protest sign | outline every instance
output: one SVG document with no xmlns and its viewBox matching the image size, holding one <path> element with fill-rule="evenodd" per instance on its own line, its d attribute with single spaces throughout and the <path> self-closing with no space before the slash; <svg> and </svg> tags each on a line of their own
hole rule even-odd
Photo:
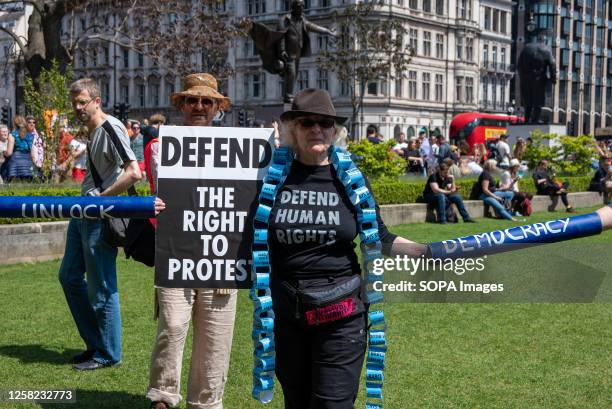
<svg viewBox="0 0 612 409">
<path fill-rule="evenodd" d="M 165 126 L 160 128 L 160 151 L 158 181 L 158 195 L 166 202 L 166 210 L 159 215 L 156 239 L 155 285 L 163 287 L 180 288 L 247 288 L 251 287 L 250 268 L 250 247 L 252 240 L 252 216 L 257 206 L 258 185 L 265 175 L 272 156 L 273 130 L 263 128 L 181 127 Z"/>
</svg>

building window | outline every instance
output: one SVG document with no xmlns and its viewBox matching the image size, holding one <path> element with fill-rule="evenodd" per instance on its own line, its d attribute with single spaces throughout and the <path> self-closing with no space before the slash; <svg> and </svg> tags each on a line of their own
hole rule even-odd
<svg viewBox="0 0 612 409">
<path fill-rule="evenodd" d="M 369 82 L 367 86 L 367 94 L 372 95 L 377 95 L 378 93 L 378 83 L 376 82 Z"/>
<path fill-rule="evenodd" d="M 138 84 L 137 87 L 137 95 L 138 103 L 140 107 L 145 107 L 145 85 L 143 84 Z"/>
<path fill-rule="evenodd" d="M 492 49 L 492 63 L 494 68 L 498 67 L 497 66 L 497 46 L 493 46 Z"/>
<path fill-rule="evenodd" d="M 417 99 L 417 72 L 412 70 L 408 72 L 408 98 L 411 99 Z"/>
<path fill-rule="evenodd" d="M 317 70 L 317 87 L 320 89 L 328 90 L 329 89 L 328 80 L 328 72 L 325 70 Z"/>
<path fill-rule="evenodd" d="M 425 31 L 423 33 L 423 56 L 427 57 L 431 56 L 431 32 Z"/>
<path fill-rule="evenodd" d="M 103 47 L 103 64 L 109 64 L 110 62 L 110 51 L 108 46 L 104 46 L 106 47 Z"/>
<path fill-rule="evenodd" d="M 507 12 L 503 11 L 501 11 L 500 14 L 500 32 L 504 34 L 508 33 L 507 32 Z"/>
<path fill-rule="evenodd" d="M 489 48 L 487 44 L 484 44 L 483 47 L 483 64 L 488 64 L 489 54 Z"/>
<path fill-rule="evenodd" d="M 429 13 L 431 13 L 431 0 L 423 0 L 423 11 Z"/>
<path fill-rule="evenodd" d="M 482 93 L 483 103 L 484 105 L 488 104 L 488 79 L 489 78 L 486 77 L 482 78 Z"/>
<path fill-rule="evenodd" d="M 456 60 L 459 61 L 463 60 L 463 50 L 464 38 L 459 36 L 458 36 L 456 40 Z"/>
<path fill-rule="evenodd" d="M 155 107 L 159 106 L 159 83 L 155 82 L 151 82 L 153 83 L 149 83 L 149 106 Z"/>
<path fill-rule="evenodd" d="M 442 34 L 436 34 L 436 58 L 441 59 L 445 58 L 444 57 L 444 35 Z"/>
<path fill-rule="evenodd" d="M 94 46 L 91 51 L 92 61 L 92 65 L 93 67 L 97 67 L 98 63 L 98 48 L 95 46 Z"/>
<path fill-rule="evenodd" d="M 409 46 L 415 55 L 417 53 L 418 49 L 418 30 L 416 29 L 411 29 L 413 28 L 409 29 Z"/>
<path fill-rule="evenodd" d="M 251 77 L 251 96 L 255 98 L 258 98 L 263 96 L 263 78 L 262 78 L 264 74 L 256 73 L 258 74 L 253 74 Z"/>
<path fill-rule="evenodd" d="M 330 7 L 330 0 L 319 0 L 319 7 L 324 8 Z"/>
<path fill-rule="evenodd" d="M 171 96 L 175 91 L 175 86 L 174 79 L 172 78 L 167 78 L 165 84 L 165 94 L 164 101 L 166 105 L 170 102 Z"/>
<path fill-rule="evenodd" d="M 465 92 L 466 102 L 469 103 L 473 103 L 474 101 L 474 79 L 468 76 L 465 80 Z"/>
<path fill-rule="evenodd" d="M 456 80 L 456 90 L 455 97 L 456 103 L 458 103 L 463 102 L 464 98 L 463 97 L 463 77 L 456 77 L 455 82 Z"/>
<path fill-rule="evenodd" d="M 317 38 L 318 43 L 318 47 L 319 51 L 327 51 L 328 49 L 329 41 L 329 37 L 326 35 L 319 35 Z"/>
<path fill-rule="evenodd" d="M 102 80 L 100 90 L 101 88 L 101 93 L 102 105 L 107 107 L 109 103 L 109 99 L 110 89 L 108 80 Z"/>
<path fill-rule="evenodd" d="M 444 0 L 436 0 L 436 14 L 440 15 L 444 15 Z"/>
<path fill-rule="evenodd" d="M 444 78 L 442 74 L 436 74 L 435 77 L 435 101 L 440 102 L 442 102 L 444 98 Z"/>
<path fill-rule="evenodd" d="M 125 84 L 121 84 L 120 87 L 120 100 L 124 103 L 129 104 L 129 85 Z"/>
<path fill-rule="evenodd" d="M 128 69 L 129 69 L 129 49 L 125 48 L 124 47 L 122 51 L 123 59 L 123 68 Z"/>
<path fill-rule="evenodd" d="M 310 87 L 309 86 L 308 70 L 300 70 L 298 74 L 297 82 L 298 84 L 298 90 L 302 90 Z"/>
<path fill-rule="evenodd" d="M 494 106 L 498 105 L 497 104 L 497 80 L 496 78 L 492 78 L 491 81 L 492 99 Z"/>
<path fill-rule="evenodd" d="M 395 97 L 398 98 L 402 98 L 403 96 L 403 79 L 402 77 L 398 77 L 395 81 Z"/>
<path fill-rule="evenodd" d="M 498 10 L 493 10 L 492 27 L 492 31 L 497 32 L 499 32 L 499 25 L 500 11 Z"/>
<path fill-rule="evenodd" d="M 506 79 L 500 79 L 500 101 L 502 109 L 505 107 L 506 103 Z"/>
<path fill-rule="evenodd" d="M 138 67 L 144 67 L 144 55 L 140 53 L 138 53 Z"/>
<path fill-rule="evenodd" d="M 262 14 L 266 13 L 266 0 L 247 0 L 247 11 L 248 15 L 253 15 Z"/>
<path fill-rule="evenodd" d="M 409 3 L 409 8 L 416 10 L 418 6 L 418 1 L 416 0 L 409 0 L 408 5 Z"/>
<path fill-rule="evenodd" d="M 86 68 L 87 66 L 87 60 L 85 51 L 82 51 L 79 56 L 80 58 L 80 65 L 82 68 Z"/>
<path fill-rule="evenodd" d="M 500 62 L 503 68 L 504 65 L 505 67 L 506 61 L 506 48 L 501 48 L 500 53 Z"/>
<path fill-rule="evenodd" d="M 430 101 L 430 94 L 431 74 L 429 73 L 422 73 L 422 99 L 426 101 Z"/>
<path fill-rule="evenodd" d="M 471 19 L 471 0 L 457 0 L 457 18 L 462 19 Z"/>
<path fill-rule="evenodd" d="M 473 62 L 474 60 L 474 39 L 472 38 L 467 38 L 466 41 L 466 57 L 467 61 Z"/>
<path fill-rule="evenodd" d="M 491 30 L 491 13 L 492 11 L 490 7 L 484 7 L 484 26 L 485 30 Z"/>
<path fill-rule="evenodd" d="M 341 83 L 340 95 L 343 96 L 347 96 L 350 94 L 350 90 L 349 81 L 347 80 L 342 80 Z"/>
</svg>

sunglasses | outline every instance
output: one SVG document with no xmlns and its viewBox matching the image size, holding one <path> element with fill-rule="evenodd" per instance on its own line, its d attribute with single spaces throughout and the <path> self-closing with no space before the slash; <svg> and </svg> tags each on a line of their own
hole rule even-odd
<svg viewBox="0 0 612 409">
<path fill-rule="evenodd" d="M 311 128 L 318 124 L 320 128 L 325 129 L 329 129 L 335 126 L 335 120 L 328 118 L 315 119 L 309 118 L 300 118 L 295 121 L 302 127 L 305 128 Z"/>
<path fill-rule="evenodd" d="M 186 104 L 190 105 L 191 106 L 197 106 L 199 102 L 200 103 L 204 106 L 212 106 L 215 102 L 211 99 L 207 98 L 187 97 L 185 100 Z"/>
</svg>

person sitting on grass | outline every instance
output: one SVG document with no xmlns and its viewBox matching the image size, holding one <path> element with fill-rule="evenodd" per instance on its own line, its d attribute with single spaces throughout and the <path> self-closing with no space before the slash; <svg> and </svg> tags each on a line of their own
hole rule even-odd
<svg viewBox="0 0 612 409">
<path fill-rule="evenodd" d="M 498 216 L 508 220 L 517 221 L 504 206 L 504 201 L 511 201 L 514 196 L 514 191 L 506 191 L 496 190 L 496 181 L 493 175 L 493 173 L 497 171 L 496 161 L 493 159 L 488 159 L 484 164 L 484 169 L 478 179 L 476 186 L 476 194 L 484 203 L 486 205 L 493 207 Z"/>
<path fill-rule="evenodd" d="M 555 173 L 550 174 L 548 170 L 548 161 L 545 159 L 540 160 L 534 173 L 533 178 L 537 191 L 538 195 L 549 195 L 554 202 L 548 208 L 549 211 L 554 211 L 557 201 L 557 197 L 560 196 L 563 203 L 566 207 L 566 211 L 570 213 L 574 211 L 573 207 L 568 203 L 567 192 L 568 184 L 567 182 L 563 184 L 554 181 Z"/>
<path fill-rule="evenodd" d="M 441 224 L 447 224 L 446 213 L 446 209 L 447 201 L 456 205 L 465 223 L 473 223 L 474 221 L 470 216 L 466 208 L 455 184 L 453 176 L 449 174 L 449 166 L 445 163 L 441 163 L 438 168 L 437 172 L 433 173 L 428 179 L 423 194 L 426 202 L 437 207 L 438 219 Z"/>
</svg>

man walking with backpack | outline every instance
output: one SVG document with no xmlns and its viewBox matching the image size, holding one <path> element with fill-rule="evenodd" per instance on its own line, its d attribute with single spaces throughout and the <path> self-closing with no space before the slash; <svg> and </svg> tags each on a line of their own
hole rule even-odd
<svg viewBox="0 0 612 409">
<path fill-rule="evenodd" d="M 86 351 L 74 357 L 74 368 L 81 371 L 98 369 L 118 364 L 121 360 L 121 324 L 119 298 L 117 288 L 116 265 L 117 248 L 108 244 L 104 237 L 104 221 L 100 219 L 83 219 L 70 219 L 67 234 L 66 247 L 59 273 L 59 278 L 69 307 L 80 335 L 86 345 Z M 97 196 L 116 196 L 126 191 L 142 177 L 134 154 L 131 149 L 127 131 L 121 121 L 103 112 L 100 89 L 93 79 L 83 78 L 71 84 L 70 94 L 76 117 L 87 126 L 89 132 L 88 151 L 88 169 L 81 191 L 82 195 Z"/>
</svg>

